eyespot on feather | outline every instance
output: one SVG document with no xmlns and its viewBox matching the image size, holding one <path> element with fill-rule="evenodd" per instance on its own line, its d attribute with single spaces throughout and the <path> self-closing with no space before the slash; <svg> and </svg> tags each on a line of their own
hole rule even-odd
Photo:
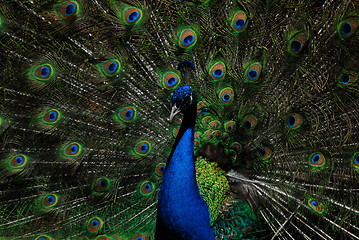
<svg viewBox="0 0 359 240">
<path fill-rule="evenodd" d="M 202 134 L 200 133 L 202 132 L 195 132 L 194 136 L 194 140 L 195 139 L 199 140 Z"/>
<path fill-rule="evenodd" d="M 59 198 L 57 195 L 53 194 L 47 194 L 42 197 L 42 208 L 43 206 L 46 210 L 47 209 L 51 208 L 57 205 Z"/>
<path fill-rule="evenodd" d="M 55 74 L 55 71 L 51 64 L 42 64 L 41 65 L 35 66 L 30 72 L 30 78 L 38 81 L 39 82 L 46 82 L 50 80 Z"/>
<path fill-rule="evenodd" d="M 150 142 L 146 141 L 141 141 L 137 143 L 134 150 L 136 154 L 140 156 L 144 156 L 148 155 L 151 151 L 152 148 Z"/>
<path fill-rule="evenodd" d="M 163 87 L 167 88 L 168 89 L 174 89 L 180 85 L 181 79 L 179 75 L 173 72 L 168 72 L 164 74 L 162 78 L 162 83 Z"/>
<path fill-rule="evenodd" d="M 76 142 L 72 142 L 70 143 L 69 143 L 63 148 L 64 154 L 67 157 L 75 157 L 81 154 L 83 150 L 83 146 L 80 144 Z"/>
<path fill-rule="evenodd" d="M 151 182 L 149 181 L 145 181 L 141 183 L 139 188 L 140 194 L 144 196 L 148 196 L 150 195 L 154 192 L 155 188 L 154 184 Z"/>
<path fill-rule="evenodd" d="M 52 238 L 46 235 L 40 235 L 42 236 L 38 236 L 35 240 L 54 240 Z"/>
<path fill-rule="evenodd" d="M 93 186 L 93 190 L 96 192 L 105 192 L 109 191 L 112 185 L 111 179 L 110 181 L 107 177 L 100 177 L 102 178 L 97 178 L 94 182 Z"/>
<path fill-rule="evenodd" d="M 197 40 L 197 34 L 191 29 L 188 28 L 183 30 L 179 33 L 178 44 L 181 48 L 188 49 L 192 47 L 196 44 Z"/>
<path fill-rule="evenodd" d="M 359 152 L 358 152 L 354 153 L 354 154 L 351 159 L 351 164 L 358 172 L 359 170 Z"/>
<path fill-rule="evenodd" d="M 213 136 L 217 138 L 221 137 L 222 134 L 220 130 L 214 130 L 212 133 Z"/>
<path fill-rule="evenodd" d="M 68 1 L 61 4 L 58 11 L 59 11 L 60 16 L 64 18 L 65 19 L 69 19 L 73 18 L 77 15 L 79 10 L 79 6 L 77 2 L 73 1 Z"/>
<path fill-rule="evenodd" d="M 215 120 L 213 122 L 212 120 L 209 124 L 209 126 L 210 128 L 215 130 L 220 128 L 221 124 L 219 121 Z"/>
<path fill-rule="evenodd" d="M 292 113 L 294 114 L 289 115 L 286 122 L 286 126 L 288 129 L 292 129 L 293 130 L 299 128 L 301 125 L 303 120 L 301 116 L 302 115 L 300 115 L 296 113 Z"/>
<path fill-rule="evenodd" d="M 246 67 L 245 66 L 244 78 L 246 82 L 253 83 L 257 81 L 260 76 L 261 72 L 261 64 L 258 62 L 256 62 L 251 64 Z"/>
<path fill-rule="evenodd" d="M 112 76 L 116 74 L 120 71 L 121 65 L 119 61 L 117 60 L 111 60 L 103 62 L 102 66 L 102 70 L 105 75 L 108 76 Z"/>
<path fill-rule="evenodd" d="M 222 62 L 215 62 L 210 68 L 208 73 L 212 79 L 216 81 L 224 79 L 226 74 L 226 67 L 224 63 Z"/>
<path fill-rule="evenodd" d="M 197 106 L 197 114 L 200 116 L 202 116 L 208 113 L 209 112 L 208 108 L 208 104 L 206 102 L 202 101 L 200 101 Z"/>
<path fill-rule="evenodd" d="M 224 104 L 228 104 L 232 102 L 234 99 L 234 90 L 232 88 L 228 87 L 223 89 L 222 89 L 219 94 L 219 98 L 220 102 Z"/>
<path fill-rule="evenodd" d="M 210 122 L 214 119 L 213 118 L 212 116 L 204 116 L 206 117 L 202 118 L 201 122 L 204 127 L 208 127 Z"/>
<path fill-rule="evenodd" d="M 247 17 L 246 13 L 242 11 L 237 11 L 233 16 L 231 20 L 230 25 L 233 31 L 237 33 L 243 32 L 247 27 L 248 25 Z"/>
<path fill-rule="evenodd" d="M 126 123 L 131 122 L 136 119 L 137 115 L 137 110 L 135 107 L 131 106 L 126 106 L 128 107 L 124 107 L 116 109 L 115 114 L 115 119 L 119 120 Z"/>
<path fill-rule="evenodd" d="M 96 239 L 97 240 L 113 240 L 113 238 L 108 237 L 105 235 L 99 235 L 101 236 L 97 236 Z"/>
<path fill-rule="evenodd" d="M 227 121 L 225 124 L 225 130 L 230 133 L 233 133 L 236 129 L 236 122 L 234 121 Z"/>
<path fill-rule="evenodd" d="M 354 72 L 346 72 L 342 74 L 341 74 L 338 79 L 338 82 L 339 86 L 344 87 L 350 86 L 351 85 L 357 81 L 357 74 Z"/>
<path fill-rule="evenodd" d="M 309 157 L 309 164 L 312 170 L 323 170 L 326 165 L 326 159 L 324 155 L 320 152 L 313 152 Z"/>
<path fill-rule="evenodd" d="M 358 28 L 358 19 L 356 18 L 352 18 L 348 19 L 341 21 L 337 28 L 337 30 L 341 39 L 343 40 L 348 38 L 356 32 Z"/>
<path fill-rule="evenodd" d="M 130 240 L 149 240 L 150 239 L 148 235 L 140 234 L 137 235 Z"/>
<path fill-rule="evenodd" d="M 18 154 L 9 158 L 8 163 L 10 169 L 15 171 L 24 169 L 28 162 L 28 157 L 26 155 L 20 154 Z"/>
<path fill-rule="evenodd" d="M 139 23 L 142 18 L 142 10 L 138 9 L 140 8 L 131 7 L 129 8 L 127 8 L 124 12 L 124 17 L 123 15 L 126 24 L 129 25 L 136 25 L 134 24 Z"/>
<path fill-rule="evenodd" d="M 241 144 L 237 142 L 233 142 L 230 147 L 232 149 L 239 153 L 242 151 L 242 145 Z"/>
<path fill-rule="evenodd" d="M 257 157 L 261 160 L 268 160 L 271 156 L 272 152 L 270 148 L 268 147 L 260 147 L 259 149 L 258 147 L 257 153 Z"/>
<path fill-rule="evenodd" d="M 324 212 L 324 208 L 323 204 L 314 199 L 309 199 L 308 202 L 308 206 L 317 213 L 319 214 L 323 214 Z"/>
<path fill-rule="evenodd" d="M 205 137 L 208 139 L 212 139 L 214 137 L 213 134 L 213 130 L 208 130 L 204 132 L 203 135 Z"/>
<path fill-rule="evenodd" d="M 46 123 L 51 125 L 57 123 L 61 116 L 61 114 L 58 110 L 54 109 L 49 109 L 51 110 L 47 110 L 43 115 L 42 120 Z"/>
<path fill-rule="evenodd" d="M 96 217 L 95 217 L 91 218 L 91 219 L 87 221 L 87 230 L 92 233 L 97 233 L 103 226 L 103 222 L 100 218 Z"/>
<path fill-rule="evenodd" d="M 159 176 L 162 176 L 163 175 L 166 168 L 166 163 L 161 163 L 157 164 L 157 165 L 155 169 L 155 173 Z"/>
<path fill-rule="evenodd" d="M 295 56 L 302 50 L 306 43 L 306 36 L 301 32 L 297 32 L 297 33 L 290 37 L 288 47 L 288 51 L 291 55 Z"/>
<path fill-rule="evenodd" d="M 257 118 L 252 115 L 248 115 L 250 116 L 245 117 L 243 121 L 243 124 L 244 128 L 249 130 L 250 129 L 256 128 L 255 127 L 257 124 Z"/>
</svg>

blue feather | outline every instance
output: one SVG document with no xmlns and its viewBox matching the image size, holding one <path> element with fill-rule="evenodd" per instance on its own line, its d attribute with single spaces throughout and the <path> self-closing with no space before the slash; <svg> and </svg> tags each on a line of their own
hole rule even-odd
<svg viewBox="0 0 359 240">
<path fill-rule="evenodd" d="M 214 234 L 210 227 L 210 215 L 207 205 L 200 194 L 196 179 L 195 171 L 194 144 L 194 128 L 196 117 L 196 107 L 186 106 L 191 110 L 185 112 L 184 118 L 165 171 L 160 190 L 158 206 L 157 221 L 156 239 L 166 239 L 207 240 L 214 239 Z M 183 103 L 185 98 L 188 97 L 188 89 L 191 90 L 187 85 L 178 89 L 173 96 L 173 101 Z M 195 106 L 197 103 L 190 102 Z M 180 96 L 176 96 L 177 92 Z"/>
</svg>

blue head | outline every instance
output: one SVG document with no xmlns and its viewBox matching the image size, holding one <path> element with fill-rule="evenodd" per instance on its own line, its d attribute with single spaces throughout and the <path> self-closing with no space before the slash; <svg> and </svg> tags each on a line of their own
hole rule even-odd
<svg viewBox="0 0 359 240">
<path fill-rule="evenodd" d="M 180 112 L 185 113 L 186 113 L 192 110 L 196 109 L 197 101 L 196 95 L 190 86 L 182 86 L 178 88 L 177 88 L 175 92 L 173 93 L 171 103 L 172 101 L 172 109 L 171 113 L 170 120 L 172 120 L 174 116 Z"/>
</svg>

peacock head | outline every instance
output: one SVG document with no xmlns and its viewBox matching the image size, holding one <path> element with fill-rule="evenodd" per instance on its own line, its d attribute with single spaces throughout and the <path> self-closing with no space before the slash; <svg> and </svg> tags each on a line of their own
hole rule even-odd
<svg viewBox="0 0 359 240">
<path fill-rule="evenodd" d="M 182 113 L 186 113 L 192 110 L 195 110 L 197 105 L 197 100 L 196 96 L 194 92 L 190 86 L 182 86 L 178 88 L 177 88 L 175 92 L 173 93 L 171 103 L 172 101 L 172 108 L 170 117 L 170 121 L 172 121 L 173 117 L 179 113 L 182 112 Z"/>
</svg>

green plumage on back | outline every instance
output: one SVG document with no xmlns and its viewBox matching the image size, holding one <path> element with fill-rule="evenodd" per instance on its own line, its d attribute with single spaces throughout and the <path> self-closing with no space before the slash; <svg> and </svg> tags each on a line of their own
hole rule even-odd
<svg viewBox="0 0 359 240">
<path fill-rule="evenodd" d="M 75 1 L 37 0 L 1 0 L 0 8 L 0 239 L 125 239 L 154 239 L 158 194 L 162 176 L 181 122 L 179 117 L 169 122 L 171 93 L 180 86 L 189 84 L 199 98 L 194 142 L 197 180 L 201 194 L 207 203 L 211 216 L 211 225 L 218 239 L 359 239 L 358 212 L 359 141 L 358 36 L 359 7 L 357 1 L 289 0 L 282 1 L 160 0 L 79 0 Z M 178 191 L 186 187 L 178 183 Z"/>
</svg>

